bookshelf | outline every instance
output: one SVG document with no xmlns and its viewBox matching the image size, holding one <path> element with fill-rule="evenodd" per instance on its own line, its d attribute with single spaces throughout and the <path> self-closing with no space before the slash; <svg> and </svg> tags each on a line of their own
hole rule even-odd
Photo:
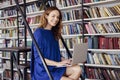
<svg viewBox="0 0 120 80">
<path fill-rule="evenodd" d="M 22 75 L 18 75 L 18 74 L 20 70 L 12 70 L 12 68 L 15 68 L 17 64 L 17 69 L 19 68 L 21 69 L 23 66 L 22 67 L 19 65 L 24 64 L 26 63 L 26 58 L 25 59 L 26 55 L 27 55 L 27 57 L 30 57 L 30 53 L 28 51 L 30 51 L 29 47 L 28 49 L 24 48 L 25 49 L 27 50 L 22 51 L 24 49 L 20 50 L 21 49 L 16 47 L 26 47 L 25 41 L 26 39 L 27 38 L 23 36 L 26 36 L 26 33 L 23 22 L 21 15 L 19 14 L 16 8 L 16 6 L 14 0 L 1 0 L 2 3 L 1 4 L 2 7 L 0 7 L 0 23 L 1 27 L 0 28 L 1 32 L 0 37 L 1 35 L 0 39 L 4 39 L 3 40 L 3 41 L 1 40 L 1 41 L 3 45 L 3 46 L 0 47 L 4 49 L 1 49 L 1 53 L 0 54 L 2 54 L 2 56 L 0 56 L 0 60 L 2 61 L 2 67 L 5 68 L 3 72 L 2 80 L 11 80 L 15 79 L 16 80 L 20 79 L 20 76 Z M 20 58 L 20 62 L 17 63 L 19 64 L 14 63 L 14 65 L 12 62 L 12 58 L 10 58 L 11 51 L 16 53 L 15 54 L 15 55 L 17 58 L 19 54 Z M 22 5 L 24 6 L 25 1 L 24 3 L 23 0 L 19 0 L 20 5 Z M 30 79 L 30 73 L 29 75 L 25 74 L 23 75 L 27 75 L 22 77 L 28 77 L 26 78 Z M 32 5 L 31 3 L 32 1 L 28 0 L 27 3 L 28 4 Z M 14 60 L 14 62 L 18 60 L 18 58 Z M 24 74 L 25 68 L 22 71 Z M 30 46 L 30 41 L 28 41 L 29 44 L 28 45 Z M 24 7 L 20 7 L 22 8 L 23 11 L 24 9 Z M 35 0 L 32 2 L 36 2 L 36 0 Z M 9 49 L 7 48 L 11 48 L 11 50 Z M 11 66 L 11 62 L 13 65 Z M 26 52 L 25 52 L 23 51 L 27 51 Z M 27 62 L 27 64 L 28 63 L 30 62 Z M 26 54 L 24 53 L 28 53 Z"/>
<path fill-rule="evenodd" d="M 85 23 L 86 22 L 84 26 L 86 30 L 85 34 L 84 32 L 85 38 L 89 39 L 88 40 L 88 48 L 89 46 L 88 52 L 88 56 L 87 63 L 85 64 L 86 70 L 85 68 L 86 74 L 86 79 L 97 79 L 112 80 L 116 80 L 120 78 L 119 73 L 120 66 L 119 64 L 120 60 L 117 60 L 120 58 L 119 55 L 120 55 L 119 50 L 119 42 L 120 34 L 119 30 L 120 22 L 120 15 L 118 11 L 120 10 L 119 4 L 117 0 L 107 0 L 101 1 L 96 0 L 93 2 L 88 2 L 84 3 L 85 8 L 84 9 L 84 15 L 86 15 L 86 17 L 84 19 Z M 93 0 L 89 0 L 91 1 Z M 80 65 L 82 65 L 81 63 Z M 89 73 L 90 72 L 92 73 Z"/>
<path fill-rule="evenodd" d="M 56 6 L 62 11 L 63 19 L 63 29 L 62 34 L 66 43 L 68 47 L 72 54 L 74 44 L 79 43 L 87 42 L 90 44 L 88 51 L 88 52 L 97 53 L 99 54 L 103 52 L 110 54 L 108 53 L 112 52 L 116 52 L 116 54 L 119 54 L 119 48 L 115 49 L 110 49 L 106 48 L 102 49 L 99 49 L 99 43 L 96 48 L 90 45 L 95 44 L 96 42 L 91 43 L 91 40 L 96 39 L 97 41 L 99 37 L 112 38 L 116 37 L 119 38 L 120 33 L 120 14 L 120 6 L 119 1 L 115 0 L 82 0 L 85 2 L 81 4 L 82 1 L 80 0 L 56 0 Z M 16 38 L 17 39 L 16 35 L 11 36 L 13 37 L 7 36 L 4 37 L 4 30 L 9 30 L 14 29 L 15 31 L 13 32 L 17 32 L 17 24 L 16 24 L 13 22 L 16 22 L 16 17 L 17 17 L 16 13 L 12 14 L 13 15 L 2 14 L 7 12 L 3 11 L 9 9 L 7 8 L 15 7 L 14 0 L 12 0 L 13 2 L 11 3 L 7 2 L 3 5 L 4 4 L 0 5 L 1 14 L 0 21 L 0 25 L 6 25 L 8 25 L 3 28 L 4 27 L 0 27 L 1 42 L 4 42 L 4 39 L 10 39 L 14 40 L 11 42 L 14 43 L 15 42 L 17 46 Z M 33 32 L 34 32 L 35 28 L 39 25 L 39 20 L 40 16 L 43 12 L 43 7 L 41 3 L 36 0 L 26 0 L 26 18 Z M 94 70 L 102 72 L 101 69 L 112 69 L 112 71 L 108 70 L 108 72 L 112 72 L 114 75 L 114 69 L 120 69 L 120 66 L 118 65 L 114 65 L 96 64 L 87 63 L 86 62 L 85 67 L 89 67 L 87 68 L 88 72 L 90 70 L 94 71 Z M 20 20 L 19 27 L 21 28 L 19 32 L 21 40 L 21 47 L 23 42 L 25 41 L 22 39 L 24 34 L 24 30 L 22 28 L 24 27 L 23 22 L 21 17 L 18 19 Z M 61 40 L 60 42 L 61 54 L 67 58 L 66 51 L 64 47 L 61 43 Z M 31 43 L 31 39 L 28 33 L 27 34 L 27 40 L 29 44 Z M 104 27 L 97 30 L 95 27 L 96 25 Z M 88 75 L 85 80 L 90 79 L 97 78 L 95 77 L 90 77 L 89 79 Z M 2 59 L 9 60 L 9 58 L 5 56 L 3 56 Z M 113 12 L 113 9 L 118 10 L 119 10 L 119 11 L 116 11 L 117 14 L 111 12 Z M 102 12 L 106 15 L 101 14 L 99 11 L 99 10 L 103 10 L 100 12 Z M 20 5 L 23 5 L 23 2 L 20 0 Z M 91 25 L 93 26 L 89 27 L 87 31 L 86 27 Z M 93 30 L 90 32 L 88 32 L 89 28 Z M 109 28 L 109 30 L 105 30 L 105 31 L 102 29 L 107 29 L 108 26 Z M 8 19 L 11 18 L 13 19 L 9 22 Z M 14 23 L 15 24 L 8 24 L 6 23 L 11 23 L 10 22 Z M 98 77 L 102 79 L 105 77 Z M 3 43 L 3 46 L 5 46 L 5 43 Z M 82 15 L 82 12 L 84 16 L 80 16 Z M 95 15 L 98 13 L 99 13 L 99 15 Z M 79 65 L 83 66 L 83 64 L 81 64 Z M 14 9 L 11 10 L 14 12 Z M 6 5 L 6 3 L 8 4 L 10 5 Z M 5 23 L 2 22 L 6 21 L 5 22 Z M 10 43 L 9 40 L 8 43 Z M 29 55 L 28 58 L 30 58 Z M 106 78 L 105 78 L 106 80 L 108 79 Z M 92 12 L 91 14 L 89 13 Z M 84 26 L 82 25 L 85 24 Z M 114 26 L 116 25 L 117 27 Z M 113 28 L 113 32 L 112 30 Z"/>
</svg>

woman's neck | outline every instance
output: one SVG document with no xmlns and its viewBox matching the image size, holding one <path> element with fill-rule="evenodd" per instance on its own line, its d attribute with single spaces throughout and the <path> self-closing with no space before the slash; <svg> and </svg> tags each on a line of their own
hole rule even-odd
<svg viewBox="0 0 120 80">
<path fill-rule="evenodd" d="M 43 29 L 46 29 L 51 30 L 52 28 L 52 26 L 48 25 Z"/>
</svg>

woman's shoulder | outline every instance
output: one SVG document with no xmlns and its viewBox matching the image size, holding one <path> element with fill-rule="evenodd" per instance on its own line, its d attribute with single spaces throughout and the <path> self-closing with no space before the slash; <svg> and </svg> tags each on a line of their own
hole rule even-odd
<svg viewBox="0 0 120 80">
<path fill-rule="evenodd" d="M 34 34 L 37 34 L 42 32 L 43 28 L 36 28 L 36 31 L 35 29 Z"/>
<path fill-rule="evenodd" d="M 43 29 L 41 28 L 36 28 L 35 32 L 34 30 L 34 35 L 38 36 L 42 35 L 42 33 Z"/>
<path fill-rule="evenodd" d="M 40 32 L 44 29 L 39 27 L 37 28 L 36 28 L 35 32 Z"/>
</svg>

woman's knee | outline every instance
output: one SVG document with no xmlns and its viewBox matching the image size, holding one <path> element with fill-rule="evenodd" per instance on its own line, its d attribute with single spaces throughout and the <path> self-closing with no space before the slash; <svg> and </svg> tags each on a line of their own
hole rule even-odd
<svg viewBox="0 0 120 80">
<path fill-rule="evenodd" d="M 73 71 L 76 72 L 77 72 L 81 74 L 81 67 L 79 65 L 75 65 L 74 67 L 73 65 Z"/>
</svg>

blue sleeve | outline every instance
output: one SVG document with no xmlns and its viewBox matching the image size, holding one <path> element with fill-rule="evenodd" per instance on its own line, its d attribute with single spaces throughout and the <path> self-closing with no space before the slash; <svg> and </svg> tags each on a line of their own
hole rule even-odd
<svg viewBox="0 0 120 80">
<path fill-rule="evenodd" d="M 34 34 L 35 39 L 41 51 L 42 56 L 43 54 L 44 49 L 43 46 L 44 46 L 42 40 L 42 35 L 43 37 L 41 30 L 39 29 L 35 31 Z M 35 62 L 38 62 L 40 65 L 42 62 L 39 55 L 37 50 L 33 42 L 33 53 Z"/>
</svg>

